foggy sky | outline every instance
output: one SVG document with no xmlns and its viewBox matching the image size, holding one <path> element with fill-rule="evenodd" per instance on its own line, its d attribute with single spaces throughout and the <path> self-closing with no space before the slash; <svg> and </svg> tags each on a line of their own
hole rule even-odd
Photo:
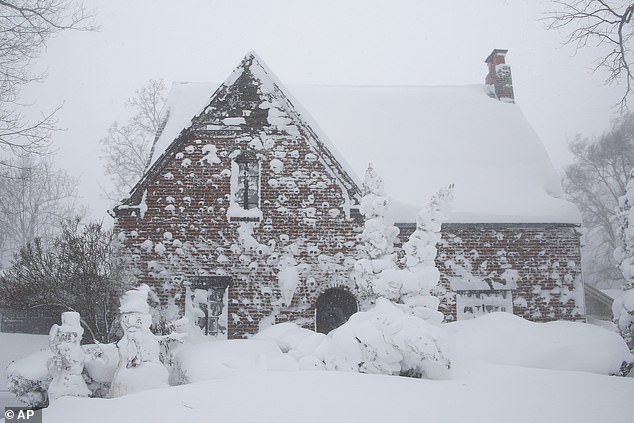
<svg viewBox="0 0 634 423">
<path fill-rule="evenodd" d="M 380 1 L 364 0 L 282 0 L 226 1 L 192 0 L 173 1 L 155 0 L 91 0 L 84 3 L 96 9 L 96 19 L 101 28 L 99 32 L 65 32 L 52 39 L 34 67 L 47 72 L 47 79 L 24 90 L 23 101 L 33 104 L 32 111 L 48 111 L 63 103 L 57 119 L 65 131 L 55 133 L 56 164 L 81 178 L 80 193 L 94 216 L 109 221 L 104 211 L 111 205 L 101 198 L 101 187 L 109 185 L 101 166 L 99 141 L 113 121 L 125 122 L 130 112 L 122 104 L 151 78 L 163 78 L 168 85 L 173 81 L 223 81 L 247 52 L 255 50 L 284 84 L 411 85 L 456 85 L 482 83 L 486 73 L 485 58 L 493 48 L 509 48 L 507 61 L 511 66 L 517 103 L 544 143 L 555 165 L 560 169 L 569 159 L 566 149 L 567 141 L 577 133 L 597 135 L 607 127 L 615 111 L 610 107 L 620 99 L 621 88 L 603 86 L 605 74 L 588 71 L 601 50 L 589 49 L 576 53 L 571 47 L 560 48 L 565 34 L 545 29 L 545 22 L 538 20 L 553 6 L 549 1 L 527 0 Z"/>
</svg>

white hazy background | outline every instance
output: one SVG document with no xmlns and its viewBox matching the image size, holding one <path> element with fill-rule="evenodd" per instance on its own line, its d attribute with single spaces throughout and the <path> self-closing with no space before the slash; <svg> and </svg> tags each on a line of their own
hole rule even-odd
<svg viewBox="0 0 634 423">
<path fill-rule="evenodd" d="M 55 164 L 81 179 L 80 194 L 93 216 L 111 222 L 105 211 L 112 205 L 103 196 L 103 187 L 109 186 L 100 162 L 101 148 L 99 141 L 113 121 L 125 122 L 130 113 L 123 103 L 151 78 L 164 79 L 168 86 L 173 81 L 223 81 L 248 51 L 255 50 L 284 84 L 391 85 L 455 85 L 483 83 L 486 72 L 484 60 L 493 48 L 509 48 L 507 60 L 512 69 L 516 101 L 544 143 L 556 167 L 560 170 L 570 159 L 566 144 L 575 134 L 598 135 L 607 128 L 616 111 L 612 107 L 620 98 L 622 88 L 602 85 L 606 74 L 589 70 L 602 49 L 590 48 L 577 52 L 570 46 L 561 47 L 566 33 L 545 29 L 544 15 L 555 6 L 548 0 L 453 0 L 449 1 L 407 0 L 374 1 L 370 0 L 232 0 L 228 1 L 196 0 L 167 1 L 163 0 L 86 0 L 86 7 L 96 10 L 96 21 L 102 28 L 97 32 L 64 32 L 53 38 L 35 65 L 37 71 L 47 71 L 46 80 L 26 88 L 22 101 L 33 105 L 32 113 L 49 111 L 63 103 L 63 109 L 57 114 L 59 125 L 65 130 L 54 134 Z"/>
</svg>

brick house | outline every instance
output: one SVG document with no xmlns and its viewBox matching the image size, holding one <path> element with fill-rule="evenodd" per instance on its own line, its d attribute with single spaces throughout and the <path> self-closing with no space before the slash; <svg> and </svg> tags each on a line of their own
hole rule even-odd
<svg viewBox="0 0 634 423">
<path fill-rule="evenodd" d="M 139 281 L 154 286 L 168 315 L 187 314 L 210 336 L 237 338 L 255 333 L 261 326 L 290 320 L 325 333 L 343 322 L 358 309 L 354 285 L 348 276 L 355 260 L 356 238 L 364 222 L 358 210 L 361 195 L 358 175 L 371 160 L 386 179 L 387 190 L 401 201 L 392 201 L 391 212 L 403 243 L 413 230 L 417 208 L 404 202 L 424 203 L 436 188 L 455 183 L 455 207 L 443 230 L 437 261 L 442 279 L 437 291 L 447 322 L 492 311 L 507 311 L 535 321 L 583 318 L 584 309 L 581 278 L 578 210 L 560 198 L 562 189 L 543 147 L 515 104 L 510 69 L 505 63 L 506 50 L 494 50 L 486 61 L 490 69 L 485 85 L 458 87 L 350 87 L 300 86 L 287 90 L 255 54 L 249 54 L 219 88 L 208 84 L 175 83 L 168 99 L 168 117 L 157 139 L 148 171 L 131 192 L 130 197 L 114 208 L 115 227 L 138 272 Z"/>
</svg>

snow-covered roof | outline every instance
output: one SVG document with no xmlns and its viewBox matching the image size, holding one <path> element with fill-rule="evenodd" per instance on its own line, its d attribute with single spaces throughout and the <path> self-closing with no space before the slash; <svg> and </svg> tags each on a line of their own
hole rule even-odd
<svg viewBox="0 0 634 423">
<path fill-rule="evenodd" d="M 485 85 L 431 87 L 423 86 L 348 86 L 290 85 L 285 92 L 301 116 L 331 150 L 351 176 L 360 184 L 359 175 L 363 175 L 370 161 L 384 179 L 387 192 L 394 199 L 392 213 L 395 222 L 413 222 L 416 211 L 440 188 L 451 184 L 455 185 L 453 210 L 448 218 L 451 223 L 581 223 L 580 214 L 575 206 L 562 198 L 563 194 L 559 178 L 539 138 L 524 117 L 518 105 L 499 101 L 488 96 Z M 183 129 L 189 126 L 192 118 L 203 110 L 220 84 L 176 82 L 172 86 L 168 99 L 169 119 L 156 145 L 155 156 L 160 156 Z"/>
</svg>

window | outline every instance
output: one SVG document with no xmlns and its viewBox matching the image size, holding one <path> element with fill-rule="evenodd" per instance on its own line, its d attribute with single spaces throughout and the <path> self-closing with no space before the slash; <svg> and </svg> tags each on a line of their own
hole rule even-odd
<svg viewBox="0 0 634 423">
<path fill-rule="evenodd" d="M 464 320 L 474 318 L 492 312 L 513 312 L 512 293 L 510 290 L 492 290 L 488 291 L 480 290 L 475 291 L 458 291 L 456 297 L 456 304 L 457 320 Z"/>
<path fill-rule="evenodd" d="M 237 205 L 246 210 L 257 208 L 259 207 L 259 163 L 257 159 L 243 156 L 241 156 L 235 159 L 238 169 L 238 175 L 235 188 L 234 200 Z"/>
</svg>

